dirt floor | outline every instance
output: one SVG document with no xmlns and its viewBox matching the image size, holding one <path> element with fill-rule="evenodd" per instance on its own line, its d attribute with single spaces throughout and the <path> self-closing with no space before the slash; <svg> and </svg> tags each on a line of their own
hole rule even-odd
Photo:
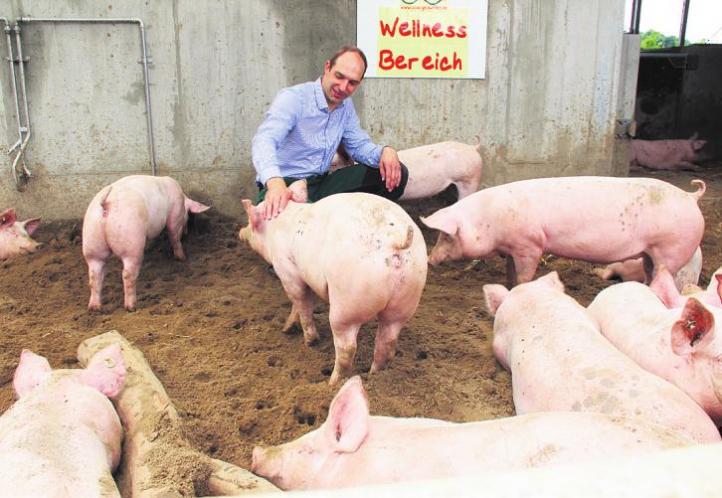
<svg viewBox="0 0 722 498">
<path fill-rule="evenodd" d="M 291 307 L 278 280 L 262 259 L 237 239 L 242 220 L 223 217 L 210 211 L 198 217 L 184 244 L 189 257 L 187 262 L 175 261 L 164 236 L 150 244 L 139 279 L 137 312 L 124 311 L 119 262 L 112 258 L 105 282 L 102 313 L 91 314 L 86 309 L 88 297 L 86 266 L 81 254 L 81 220 L 45 223 L 36 231 L 36 239 L 47 244 L 39 253 L 0 263 L 0 413 L 13 404 L 12 377 L 22 348 L 28 348 L 47 357 L 54 368 L 77 368 L 76 351 L 80 341 L 115 328 L 143 352 L 182 416 L 187 437 L 194 446 L 209 455 L 248 468 L 254 444 L 278 444 L 298 437 L 323 423 L 335 390 L 326 385 L 333 366 L 334 354 L 328 321 L 327 305 L 319 302 L 315 316 L 322 339 L 315 347 L 305 347 L 300 330 L 288 335 L 280 331 Z M 431 268 L 418 311 L 401 333 L 398 355 L 387 370 L 368 376 L 373 350 L 373 323 L 363 326 L 354 370 L 363 377 L 373 414 L 410 417 L 423 416 L 464 422 L 513 415 L 510 376 L 496 361 L 491 352 L 492 317 L 484 310 L 482 284 L 505 282 L 503 259 L 495 258 L 471 267 L 465 261 Z M 720 217 L 722 185 L 722 164 L 716 164 L 697 174 L 686 172 L 653 174 L 692 191 L 688 180 L 696 176 L 708 181 L 708 190 L 700 204 L 708 223 L 703 243 L 704 264 L 701 283 L 706 285 L 712 272 L 722 264 Z M 550 257 L 536 275 L 557 269 L 570 294 L 586 306 L 606 284 L 593 275 L 591 264 Z M 446 193 L 420 204 L 405 206 L 416 220 L 451 202 L 454 197 Z M 427 245 L 432 247 L 436 235 L 424 229 Z M 23 219 L 43 213 L 19 213 Z"/>
</svg>

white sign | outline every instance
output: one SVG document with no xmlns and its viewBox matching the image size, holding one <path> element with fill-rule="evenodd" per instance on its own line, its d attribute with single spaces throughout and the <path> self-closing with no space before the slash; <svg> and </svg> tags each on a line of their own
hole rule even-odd
<svg viewBox="0 0 722 498">
<path fill-rule="evenodd" d="M 485 78 L 488 0 L 357 0 L 357 44 L 366 54 L 368 61 L 367 77 L 459 78 L 472 79 L 481 79 Z"/>
</svg>

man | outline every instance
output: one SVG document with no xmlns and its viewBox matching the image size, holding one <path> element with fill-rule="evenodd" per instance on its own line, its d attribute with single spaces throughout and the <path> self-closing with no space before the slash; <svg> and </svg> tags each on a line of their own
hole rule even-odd
<svg viewBox="0 0 722 498">
<path fill-rule="evenodd" d="M 319 79 L 281 90 L 276 97 L 252 141 L 252 154 L 259 190 L 257 204 L 265 199 L 265 218 L 270 219 L 277 216 L 285 207 L 292 195 L 287 186 L 299 179 L 306 180 L 309 199 L 312 202 L 332 194 L 342 192 L 370 192 L 396 201 L 403 193 L 408 177 L 408 171 L 399 161 L 396 151 L 392 147 L 374 144 L 362 128 L 350 97 L 360 85 L 367 67 L 365 55 L 357 47 L 343 46 L 331 59 L 326 61 L 323 74 Z M 328 173 L 331 161 L 340 142 L 357 164 Z"/>
</svg>

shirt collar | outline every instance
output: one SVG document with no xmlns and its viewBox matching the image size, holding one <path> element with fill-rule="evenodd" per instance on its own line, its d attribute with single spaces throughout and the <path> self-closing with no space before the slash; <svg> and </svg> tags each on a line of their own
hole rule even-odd
<svg viewBox="0 0 722 498">
<path fill-rule="evenodd" d="M 323 89 L 321 83 L 321 76 L 314 83 L 314 94 L 317 106 L 321 110 L 325 110 L 330 113 L 328 103 L 324 94 Z M 344 99 L 339 106 L 335 107 L 338 109 L 345 107 L 347 99 Z"/>
</svg>

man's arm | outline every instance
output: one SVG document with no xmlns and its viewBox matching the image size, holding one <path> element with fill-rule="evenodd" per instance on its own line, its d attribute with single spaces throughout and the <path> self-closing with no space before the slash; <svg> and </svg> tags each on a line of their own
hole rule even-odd
<svg viewBox="0 0 722 498">
<path fill-rule="evenodd" d="M 286 186 L 278 162 L 277 150 L 296 123 L 296 119 L 300 110 L 300 101 L 294 93 L 288 90 L 283 90 L 277 95 L 269 109 L 263 122 L 259 127 L 252 141 L 252 160 L 259 177 L 259 181 L 267 188 L 264 204 L 265 208 L 263 214 L 266 220 L 276 216 L 285 208 L 288 201 L 291 197 L 291 193 Z"/>
<path fill-rule="evenodd" d="M 399 185 L 401 180 L 401 168 L 397 153 L 392 147 L 388 146 L 383 147 L 372 142 L 368 134 L 361 128 L 359 120 L 351 101 L 349 101 L 349 112 L 342 140 L 346 150 L 355 161 L 371 166 L 377 166 L 388 191 L 391 191 Z"/>
</svg>

